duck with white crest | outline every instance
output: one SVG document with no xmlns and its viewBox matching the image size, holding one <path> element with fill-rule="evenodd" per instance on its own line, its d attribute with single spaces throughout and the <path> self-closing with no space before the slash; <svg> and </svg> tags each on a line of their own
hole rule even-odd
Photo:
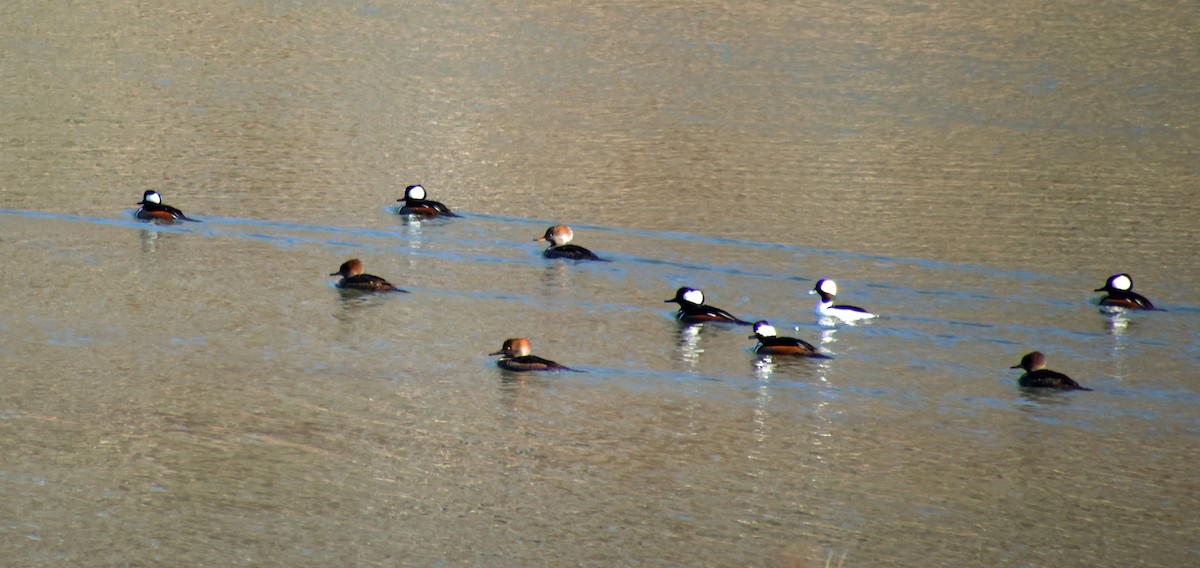
<svg viewBox="0 0 1200 568">
<path fill-rule="evenodd" d="M 829 318 L 848 323 L 875 318 L 879 316 L 860 307 L 842 304 L 835 305 L 834 301 L 838 291 L 836 282 L 830 279 L 819 279 L 809 294 L 816 294 L 820 296 L 815 308 L 816 313 L 823 318 Z"/>
</svg>

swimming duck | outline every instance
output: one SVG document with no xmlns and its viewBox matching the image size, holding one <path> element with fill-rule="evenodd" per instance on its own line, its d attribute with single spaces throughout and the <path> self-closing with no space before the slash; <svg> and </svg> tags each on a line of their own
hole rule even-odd
<svg viewBox="0 0 1200 568">
<path fill-rule="evenodd" d="M 136 211 L 135 215 L 138 219 L 156 221 L 173 221 L 178 220 L 194 222 L 201 222 L 198 220 L 187 217 L 181 210 L 162 203 L 161 195 L 157 192 L 152 190 L 148 190 L 144 192 L 143 199 L 136 204 L 143 206 Z"/>
<path fill-rule="evenodd" d="M 1045 355 L 1037 350 L 1024 355 L 1019 364 L 1012 367 L 1014 369 L 1020 368 L 1025 370 L 1018 380 L 1019 385 L 1023 387 L 1040 388 L 1051 388 L 1063 390 L 1082 390 L 1089 391 L 1093 389 L 1083 387 L 1066 375 L 1046 368 Z"/>
<path fill-rule="evenodd" d="M 715 307 L 704 305 L 705 298 L 702 291 L 688 287 L 680 287 L 677 291 L 675 297 L 664 301 L 668 303 L 678 303 L 680 308 L 676 315 L 676 319 L 685 323 L 718 322 L 731 323 L 739 325 L 751 325 L 751 322 L 740 319 L 721 309 Z"/>
<path fill-rule="evenodd" d="M 764 320 L 753 323 L 755 333 L 749 336 L 750 339 L 757 339 L 758 343 L 754 350 L 757 354 L 772 355 L 790 355 L 821 358 L 829 358 L 822 354 L 812 345 L 800 339 L 788 337 L 779 337 L 774 327 Z"/>
<path fill-rule="evenodd" d="M 446 206 L 439 202 L 426 199 L 426 190 L 422 185 L 416 184 L 407 187 L 403 198 L 397 200 L 406 203 L 399 209 L 398 214 L 427 217 L 442 216 L 449 217 L 459 217 Z"/>
<path fill-rule="evenodd" d="M 810 294 L 818 294 L 820 297 L 814 309 L 819 316 L 833 318 L 845 322 L 851 322 L 878 317 L 877 315 L 857 306 L 845 305 L 833 305 L 837 292 L 837 286 L 834 280 L 828 279 L 822 279 L 817 281 Z"/>
<path fill-rule="evenodd" d="M 531 354 L 531 342 L 526 338 L 512 338 L 505 340 L 500 351 L 489 354 L 491 356 L 501 355 L 496 364 L 503 369 L 516 372 L 543 371 L 563 371 L 582 372 Z"/>
<path fill-rule="evenodd" d="M 1104 286 L 1094 291 L 1108 293 L 1100 299 L 1099 304 L 1102 306 L 1135 310 L 1156 310 L 1153 304 L 1145 297 L 1132 291 L 1133 282 L 1128 274 L 1123 273 L 1110 276 Z"/>
<path fill-rule="evenodd" d="M 337 272 L 330 274 L 330 276 L 342 276 L 341 280 L 336 284 L 339 288 L 363 291 L 378 292 L 407 292 L 396 287 L 386 280 L 380 277 L 363 273 L 363 264 L 361 260 L 354 258 L 343 263 Z"/>
<path fill-rule="evenodd" d="M 567 225 L 558 225 L 548 228 L 543 236 L 533 241 L 537 242 L 546 241 L 551 244 L 543 253 L 544 258 L 560 258 L 576 260 L 589 260 L 604 261 L 587 248 L 572 244 L 568 244 L 573 238 L 573 232 Z"/>
</svg>

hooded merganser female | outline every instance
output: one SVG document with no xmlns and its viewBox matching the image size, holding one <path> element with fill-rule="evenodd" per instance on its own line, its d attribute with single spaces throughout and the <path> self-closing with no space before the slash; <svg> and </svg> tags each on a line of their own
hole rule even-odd
<svg viewBox="0 0 1200 568">
<path fill-rule="evenodd" d="M 820 358 L 829 358 L 822 354 L 812 345 L 802 340 L 795 338 L 777 336 L 776 329 L 764 320 L 753 323 L 754 333 L 749 338 L 758 340 L 758 345 L 754 348 L 755 353 L 766 355 L 791 355 Z"/>
<path fill-rule="evenodd" d="M 573 232 L 567 225 L 559 225 L 548 228 L 543 236 L 533 241 L 546 241 L 551 244 L 543 253 L 544 258 L 560 258 L 576 260 L 589 260 L 604 261 L 587 248 L 567 243 L 573 239 Z"/>
<path fill-rule="evenodd" d="M 817 281 L 810 294 L 819 294 L 820 298 L 816 305 L 815 311 L 820 316 L 834 318 L 844 322 L 851 322 L 878 317 L 877 315 L 857 306 L 845 305 L 834 305 L 833 302 L 837 293 L 837 286 L 834 280 L 828 279 L 822 279 Z"/>
<path fill-rule="evenodd" d="M 687 287 L 682 287 L 677 290 L 675 297 L 663 302 L 668 303 L 678 303 L 680 308 L 676 315 L 676 319 L 688 323 L 716 322 L 733 323 L 739 325 L 751 325 L 751 322 L 742 320 L 721 309 L 715 307 L 704 305 L 704 294 L 699 290 Z"/>
<path fill-rule="evenodd" d="M 1047 369 L 1044 354 L 1038 351 L 1034 351 L 1023 356 L 1020 363 L 1010 368 L 1016 369 L 1020 368 L 1026 371 L 1018 380 L 1019 385 L 1023 387 L 1040 388 L 1053 388 L 1063 390 L 1080 390 L 1091 391 L 1092 389 L 1083 387 L 1075 381 L 1064 374 Z"/>
<path fill-rule="evenodd" d="M 439 202 L 426 199 L 426 189 L 421 185 L 417 184 L 406 187 L 404 198 L 396 200 L 406 202 L 397 212 L 401 215 L 408 215 L 430 217 L 438 216 L 457 217 L 448 207 Z"/>
<path fill-rule="evenodd" d="M 332 276 L 342 276 L 341 280 L 337 283 L 337 287 L 344 289 L 377 292 L 407 292 L 396 287 L 381 277 L 363 273 L 363 265 L 361 260 L 356 258 L 347 261 L 341 265 L 339 271 L 329 275 Z"/>
<path fill-rule="evenodd" d="M 136 204 L 143 206 L 136 211 L 135 216 L 139 219 L 143 220 L 162 221 L 173 221 L 178 220 L 196 222 L 200 221 L 187 217 L 183 212 L 176 208 L 163 204 L 159 193 L 152 190 L 148 190 L 144 192 L 143 199 Z"/>
<path fill-rule="evenodd" d="M 1145 297 L 1131 290 L 1133 285 L 1131 277 L 1127 274 L 1123 273 L 1111 276 L 1103 287 L 1094 291 L 1108 293 L 1098 301 L 1101 306 L 1121 308 L 1136 310 L 1156 310 L 1153 304 Z"/>
<path fill-rule="evenodd" d="M 541 371 L 565 371 L 580 372 L 552 361 L 535 356 L 531 354 L 531 342 L 525 338 L 512 338 L 505 340 L 500 351 L 489 354 L 489 356 L 501 355 L 496 365 L 503 369 L 516 372 Z"/>
</svg>

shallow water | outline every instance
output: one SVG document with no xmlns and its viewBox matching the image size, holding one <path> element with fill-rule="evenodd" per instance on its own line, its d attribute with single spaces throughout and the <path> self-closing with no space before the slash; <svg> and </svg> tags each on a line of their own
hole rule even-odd
<svg viewBox="0 0 1200 568">
<path fill-rule="evenodd" d="M 0 429 L 0 548 L 13 565 L 451 565 L 1052 566 L 1192 565 L 1200 554 L 1200 394 L 1196 136 L 1200 14 L 1171 3 L 1008 4 L 1003 7 L 846 3 L 797 6 L 508 4 L 336 5 L 227 3 L 163 11 L 120 2 L 93 9 L 25 2 L 2 13 L 0 163 Z M 679 327 L 666 300 L 681 284 L 703 288 L 710 303 L 821 346 L 829 360 L 757 359 L 747 327 Z M 487 354 L 513 335 L 531 337 L 535 353 L 587 372 L 531 377 L 501 372 Z M 818 277 L 836 278 L 844 300 L 884 314 L 860 326 L 818 326 L 808 291 Z M 1095 392 L 1022 392 L 1010 367 L 1033 348 Z M 1112 317 L 1099 313 L 1092 290 L 1123 271 L 1164 311 Z M 327 275 L 352 256 L 411 293 L 368 297 L 341 294 Z M 610 263 L 545 261 L 534 238 L 560 221 Z M 415 222 L 393 215 L 404 185 L 419 182 L 464 217 Z M 147 187 L 203 223 L 148 226 L 130 214 Z"/>
</svg>

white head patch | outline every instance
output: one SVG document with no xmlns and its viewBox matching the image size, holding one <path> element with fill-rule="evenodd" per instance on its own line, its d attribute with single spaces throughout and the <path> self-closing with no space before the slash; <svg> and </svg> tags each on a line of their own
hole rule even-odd
<svg viewBox="0 0 1200 568">
<path fill-rule="evenodd" d="M 832 296 L 837 296 L 837 285 L 833 280 L 825 279 L 821 281 L 820 286 L 821 291 Z"/>
<path fill-rule="evenodd" d="M 159 193 L 153 191 L 146 194 L 144 198 L 144 201 L 155 204 L 161 204 L 161 197 Z"/>
<path fill-rule="evenodd" d="M 1111 287 L 1118 290 L 1127 291 L 1131 289 L 1132 285 L 1131 279 L 1126 274 L 1120 274 L 1111 278 L 1110 281 Z"/>
<path fill-rule="evenodd" d="M 754 332 L 759 335 L 765 337 L 775 337 L 777 334 L 776 329 L 768 323 L 760 323 L 754 327 Z"/>
<path fill-rule="evenodd" d="M 426 192 L 422 185 L 414 185 L 409 188 L 407 197 L 414 199 L 420 200 L 424 200 L 426 197 Z"/>
<path fill-rule="evenodd" d="M 689 289 L 684 292 L 682 296 L 684 300 L 695 304 L 704 304 L 704 294 L 699 290 L 693 289 Z"/>
</svg>

